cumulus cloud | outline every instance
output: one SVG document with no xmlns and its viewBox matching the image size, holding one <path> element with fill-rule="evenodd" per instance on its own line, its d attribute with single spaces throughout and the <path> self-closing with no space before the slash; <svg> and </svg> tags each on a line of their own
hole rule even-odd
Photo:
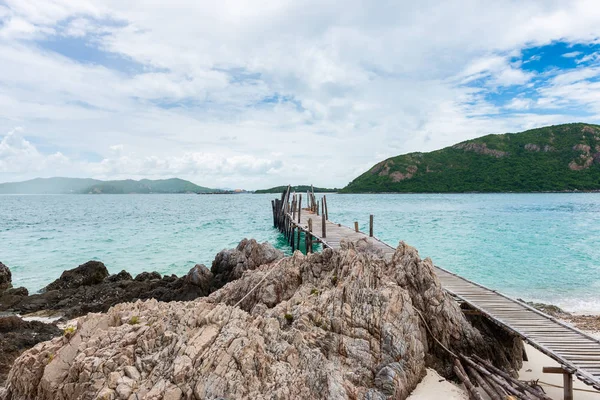
<svg viewBox="0 0 600 400">
<path fill-rule="evenodd" d="M 47 155 L 41 154 L 32 143 L 22 137 L 23 128 L 17 127 L 7 133 L 0 141 L 0 173 L 17 175 L 35 172 L 35 173 L 46 170 L 54 170 L 61 169 L 70 163 L 69 159 L 59 152 Z"/>
</svg>

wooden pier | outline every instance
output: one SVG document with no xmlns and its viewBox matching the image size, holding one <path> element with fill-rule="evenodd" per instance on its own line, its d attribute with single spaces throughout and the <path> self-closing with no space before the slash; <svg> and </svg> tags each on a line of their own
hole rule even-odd
<svg viewBox="0 0 600 400">
<path fill-rule="evenodd" d="M 436 266 L 436 272 L 444 289 L 458 301 L 468 306 L 499 326 L 520 337 L 527 343 L 558 362 L 562 368 L 545 368 L 544 372 L 563 374 L 565 399 L 573 399 L 572 375 L 600 392 L 600 340 L 562 322 L 523 303 Z M 351 228 L 332 222 L 328 218 L 328 211 L 326 195 L 318 200 L 313 192 L 301 193 L 291 193 L 290 186 L 281 197 L 272 201 L 274 225 L 285 235 L 292 249 L 303 249 L 307 252 L 312 252 L 317 244 L 325 248 L 339 249 L 342 239 L 354 241 L 364 238 L 381 251 L 386 259 L 390 259 L 396 249 L 373 236 L 374 215 L 370 216 L 369 233 L 358 231 L 358 222 Z"/>
</svg>

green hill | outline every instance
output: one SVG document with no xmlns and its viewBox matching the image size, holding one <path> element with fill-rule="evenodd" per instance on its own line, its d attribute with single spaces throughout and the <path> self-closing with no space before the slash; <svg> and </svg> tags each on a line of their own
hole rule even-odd
<svg viewBox="0 0 600 400">
<path fill-rule="evenodd" d="M 126 180 L 104 181 L 92 179 L 66 178 L 38 178 L 29 181 L 5 183 L 0 184 L 0 194 L 85 194 L 90 193 L 97 194 L 154 193 L 198 193 L 215 192 L 215 190 L 196 185 L 188 181 L 176 178 L 163 180 L 150 180 L 144 179 L 139 181 L 131 180 Z"/>
<path fill-rule="evenodd" d="M 287 184 L 286 186 L 279 186 L 267 189 L 263 189 L 257 190 L 253 193 L 259 194 L 272 193 L 281 193 L 287 188 Z M 311 185 L 299 185 L 297 186 L 292 186 L 290 190 L 300 193 L 304 193 L 311 190 Z M 322 188 L 314 187 L 314 193 L 333 193 L 338 192 L 338 189 Z"/>
<path fill-rule="evenodd" d="M 22 182 L 18 182 L 0 183 L 0 194 L 61 194 L 78 193 L 91 186 L 102 182 L 103 181 L 92 179 L 66 178 L 56 177 L 58 178 L 38 178 Z"/>
<path fill-rule="evenodd" d="M 340 192 L 345 193 L 378 192 L 524 192 L 551 191 L 600 190 L 600 126 L 580 123 L 552 126 L 515 133 L 488 135 L 429 153 L 411 153 L 390 158 L 379 163 L 355 179 Z"/>
<path fill-rule="evenodd" d="M 157 193 L 199 193 L 214 192 L 215 190 L 196 185 L 188 181 L 176 178 L 162 180 L 150 180 L 144 179 L 139 181 L 131 180 L 123 180 L 102 182 L 91 186 L 83 190 L 82 193 L 103 194 L 119 194 L 138 193 L 142 194 Z"/>
</svg>

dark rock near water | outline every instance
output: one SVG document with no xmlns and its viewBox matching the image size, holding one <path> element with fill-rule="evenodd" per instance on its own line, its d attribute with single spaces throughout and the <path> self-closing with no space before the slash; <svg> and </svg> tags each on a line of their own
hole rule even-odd
<svg viewBox="0 0 600 400">
<path fill-rule="evenodd" d="M 565 311 L 556 305 L 543 303 L 529 302 L 519 298 L 518 300 L 538 310 L 556 318 L 567 318 L 571 316 L 571 314 Z"/>
<path fill-rule="evenodd" d="M 151 280 L 159 280 L 161 279 L 161 275 L 157 272 L 153 271 L 155 272 L 143 272 L 139 274 L 135 277 L 135 281 L 142 282 L 148 281 Z"/>
<path fill-rule="evenodd" d="M 130 274 L 124 270 L 123 270 L 117 274 L 110 275 L 106 280 L 106 281 L 111 282 L 117 282 L 121 281 L 132 280 L 133 279 L 131 275 L 132 274 Z"/>
<path fill-rule="evenodd" d="M 77 267 L 71 270 L 64 271 L 59 279 L 48 285 L 44 290 L 48 291 L 66 289 L 73 289 L 85 286 L 95 285 L 103 282 L 109 275 L 108 271 L 103 263 L 96 261 L 88 261 L 88 262 Z"/>
<path fill-rule="evenodd" d="M 279 259 L 283 258 L 284 254 L 268 243 L 259 244 L 255 239 L 243 239 L 235 249 L 229 249 L 223 250 L 217 254 L 212 264 L 211 271 L 214 276 L 215 287 L 220 288 L 229 282 L 240 278 L 245 270 L 255 270 L 258 266 L 271 263 Z"/>
<path fill-rule="evenodd" d="M 216 277 L 203 265 L 196 265 L 184 276 L 179 278 L 175 275 L 163 276 L 157 272 L 143 272 L 133 278 L 126 270 L 110 276 L 105 265 L 98 261 L 90 261 L 71 270 L 64 271 L 60 278 L 50 284 L 40 293 L 29 296 L 25 288 L 11 289 L 0 291 L 0 311 L 10 311 L 25 314 L 42 311 L 48 311 L 52 314 L 63 314 L 67 319 L 93 312 L 105 312 L 115 304 L 153 298 L 162 301 L 188 301 L 208 294 L 232 280 L 240 277 L 245 270 L 252 269 L 280 258 L 284 255 L 268 243 L 259 244 L 254 240 L 244 239 L 236 248 L 220 252 L 213 263 L 213 268 L 220 272 Z M 5 281 L 10 285 L 10 270 L 5 265 L 0 271 Z"/>
<path fill-rule="evenodd" d="M 8 289 L 12 287 L 12 281 L 10 269 L 7 266 L 0 262 L 0 291 L 2 291 Z"/>
<path fill-rule="evenodd" d="M 213 282 L 213 275 L 209 269 L 203 264 L 198 264 L 193 268 L 191 269 L 185 277 L 186 283 L 197 286 L 205 290 L 210 290 Z"/>
<path fill-rule="evenodd" d="M 37 343 L 49 340 L 61 334 L 61 332 L 55 325 L 34 321 L 27 322 L 16 316 L 9 316 L 7 317 L 0 317 L 0 385 L 2 385 L 6 379 L 9 370 L 13 362 L 23 351 L 32 347 Z"/>
</svg>

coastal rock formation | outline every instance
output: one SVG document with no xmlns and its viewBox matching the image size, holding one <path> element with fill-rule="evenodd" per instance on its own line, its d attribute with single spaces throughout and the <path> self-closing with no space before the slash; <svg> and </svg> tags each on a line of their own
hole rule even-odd
<svg viewBox="0 0 600 400">
<path fill-rule="evenodd" d="M 252 270 L 261 265 L 267 264 L 279 259 L 283 258 L 284 254 L 267 242 L 260 244 L 254 239 L 243 239 L 235 249 L 231 249 L 223 250 L 217 254 L 212 264 L 211 271 L 214 276 L 214 285 L 218 288 L 231 281 L 240 278 L 245 270 Z"/>
<path fill-rule="evenodd" d="M 231 280 L 239 278 L 242 272 L 283 257 L 283 254 L 268 243 L 259 244 L 253 239 L 243 239 L 236 249 L 222 250 L 213 261 L 213 273 L 205 266 L 200 264 L 195 266 L 184 277 L 170 276 L 162 276 L 157 272 L 142 272 L 134 278 L 126 271 L 110 276 L 106 266 L 98 261 L 90 261 L 73 269 L 64 271 L 60 278 L 49 284 L 40 293 L 29 296 L 25 288 L 0 290 L 0 311 L 10 311 L 22 314 L 45 311 L 51 314 L 61 314 L 68 318 L 72 318 L 92 312 L 105 312 L 112 306 L 119 303 L 152 298 L 162 301 L 186 301 L 207 295 Z M 10 287 L 10 270 L 2 264 L 0 268 L 0 284 Z"/>
<path fill-rule="evenodd" d="M 16 316 L 10 316 L 6 317 L 0 317 L 0 386 L 4 383 L 10 368 L 13 362 L 23 351 L 32 347 L 37 343 L 49 340 L 61 334 L 61 331 L 54 325 L 35 321 L 27 322 Z"/>
<path fill-rule="evenodd" d="M 10 270 L 7 266 L 0 262 L 0 291 L 2 291 L 8 289 L 12 287 L 12 278 Z"/>
<path fill-rule="evenodd" d="M 85 399 L 134 399 L 296 398 L 317 399 L 359 398 L 364 399 L 406 398 L 424 374 L 425 366 L 433 366 L 445 376 L 451 375 L 451 358 L 445 349 L 490 358 L 499 366 L 519 368 L 522 353 L 516 352 L 508 359 L 503 345 L 475 328 L 466 320 L 456 302 L 444 292 L 434 272 L 431 260 L 421 260 L 414 248 L 401 243 L 390 262 L 384 259 L 365 242 L 344 245 L 344 249 L 305 256 L 297 251 L 293 256 L 243 272 L 239 278 L 207 297 L 188 302 L 161 302 L 151 300 L 113 306 L 106 314 L 92 314 L 79 319 L 76 333 L 39 344 L 19 357 L 11 370 L 6 387 L 0 393 L 1 400 L 80 398 Z"/>
<path fill-rule="evenodd" d="M 101 283 L 109 276 L 109 272 L 103 263 L 96 261 L 88 261 L 88 262 L 73 269 L 64 271 L 59 279 L 56 280 L 47 286 L 44 291 L 71 289 L 75 289 L 81 286 L 89 286 Z"/>
<path fill-rule="evenodd" d="M 12 283 L 12 275 L 10 269 L 4 264 L 0 262 L 0 311 L 4 311 L 8 309 L 21 302 L 24 298 L 28 296 L 28 292 L 26 288 L 13 288 Z"/>
</svg>

